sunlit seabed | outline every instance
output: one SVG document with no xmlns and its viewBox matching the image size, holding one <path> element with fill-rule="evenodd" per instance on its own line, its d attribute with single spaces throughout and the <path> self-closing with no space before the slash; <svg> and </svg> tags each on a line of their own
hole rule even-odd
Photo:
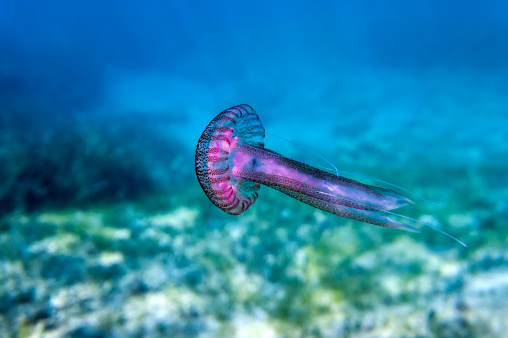
<svg viewBox="0 0 508 338">
<path fill-rule="evenodd" d="M 508 305 L 498 298 L 508 290 L 506 237 L 498 236 L 506 211 L 486 196 L 479 195 L 476 202 L 458 192 L 449 194 L 453 201 L 440 208 L 422 206 L 416 210 L 425 221 L 434 220 L 470 244 L 471 249 L 465 250 L 449 239 L 429 230 L 417 235 L 350 221 L 303 206 L 270 189 L 261 189 L 259 199 L 249 212 L 239 217 L 227 216 L 200 196 L 198 184 L 190 181 L 185 192 L 178 193 L 172 198 L 194 201 L 186 205 L 146 212 L 140 203 L 74 210 L 47 211 L 9 216 L 3 221 L 2 256 L 8 258 L 2 265 L 2 281 L 8 293 L 2 293 L 5 314 L 20 311 L 12 323 L 7 316 L 2 319 L 7 326 L 14 325 L 22 332 L 47 332 L 54 335 L 66 333 L 68 320 L 76 325 L 105 331 L 109 327 L 117 327 L 118 332 L 128 332 L 162 326 L 169 332 L 188 335 L 200 333 L 273 336 L 283 333 L 288 336 L 318 332 L 329 336 L 337 333 L 402 334 L 459 334 L 476 330 L 501 330 Z M 449 188 L 460 187 L 461 177 L 450 175 L 446 183 Z M 485 173 L 480 170 L 476 174 L 481 182 Z M 431 190 L 423 187 L 421 193 L 429 196 Z M 46 316 L 47 320 L 43 328 L 38 322 Z M 49 316 L 56 311 L 59 317 Z"/>
</svg>

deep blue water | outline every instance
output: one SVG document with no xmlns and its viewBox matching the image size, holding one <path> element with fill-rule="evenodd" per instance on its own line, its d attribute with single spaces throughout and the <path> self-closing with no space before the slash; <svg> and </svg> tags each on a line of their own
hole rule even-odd
<svg viewBox="0 0 508 338">
<path fill-rule="evenodd" d="M 323 81 L 333 81 L 326 89 L 333 94 L 350 86 L 342 73 L 355 73 L 362 69 L 394 71 L 413 78 L 419 83 L 424 73 L 436 68 L 444 70 L 443 77 L 454 77 L 453 72 L 471 73 L 482 72 L 498 74 L 506 72 L 508 56 L 508 5 L 503 1 L 480 2 L 476 1 L 428 1 L 416 3 L 401 1 L 322 1 L 318 3 L 282 1 L 241 2 L 229 1 L 153 1 L 143 4 L 134 2 L 56 1 L 2 1 L 0 15 L 1 64 L 3 104 L 16 110 L 27 98 L 49 114 L 67 114 L 71 111 L 94 109 L 108 98 L 108 84 L 117 80 L 118 74 L 137 76 L 155 75 L 167 81 L 165 89 L 157 89 L 157 83 L 147 80 L 153 87 L 136 88 L 136 95 L 164 102 L 168 111 L 176 100 L 181 106 L 191 101 L 198 101 L 203 90 L 214 93 L 206 108 L 215 111 L 241 101 L 268 108 L 295 91 L 295 87 L 311 95 Z M 492 86 L 502 93 L 506 85 L 505 81 Z M 212 112 L 202 111 L 205 117 Z M 399 90 L 410 92 L 407 87 Z"/>
<path fill-rule="evenodd" d="M 0 336 L 41 332 L 56 335 L 102 334 L 106 336 L 164 335 L 185 336 L 295 336 L 379 335 L 504 336 L 508 327 L 502 320 L 508 312 L 507 249 L 508 84 L 508 2 L 504 1 L 239 1 L 0 1 L 0 257 L 4 262 L 0 274 L 0 328 Z M 420 203 L 403 214 L 433 223 L 471 245 L 468 251 L 439 233 L 422 229 L 421 236 L 388 230 L 322 213 L 265 187 L 255 205 L 240 217 L 229 216 L 213 206 L 201 190 L 194 174 L 194 150 L 203 129 L 222 110 L 246 102 L 256 109 L 267 131 L 309 147 L 333 161 L 341 170 L 362 173 L 399 184 L 444 205 L 441 209 Z M 319 157 L 268 135 L 266 147 L 311 164 L 326 165 Z M 107 321 L 96 320 L 107 312 Z"/>
</svg>

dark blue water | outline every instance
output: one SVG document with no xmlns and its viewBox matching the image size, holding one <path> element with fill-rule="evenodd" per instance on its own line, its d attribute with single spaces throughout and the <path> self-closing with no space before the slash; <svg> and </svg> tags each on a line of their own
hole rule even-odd
<svg viewBox="0 0 508 338">
<path fill-rule="evenodd" d="M 317 1 L 148 1 L 0 1 L 0 336 L 40 334 L 51 336 L 327 336 L 504 336 L 508 329 L 503 319 L 508 311 L 507 193 L 508 117 L 508 4 L 504 1 Z M 441 208 L 422 202 L 402 213 L 446 230 L 471 246 L 466 250 L 445 236 L 424 227 L 419 235 L 367 225 L 322 212 L 263 187 L 257 203 L 239 217 L 228 216 L 209 202 L 194 174 L 194 147 L 207 124 L 222 110 L 246 102 L 256 109 L 267 131 L 316 150 L 341 169 L 387 180 L 443 204 Z M 267 134 L 266 147 L 314 165 L 329 165 L 313 154 Z"/>
</svg>

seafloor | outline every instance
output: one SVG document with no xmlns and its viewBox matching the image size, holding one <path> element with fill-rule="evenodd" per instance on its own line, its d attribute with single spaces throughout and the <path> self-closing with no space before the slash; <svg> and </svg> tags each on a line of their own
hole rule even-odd
<svg viewBox="0 0 508 338">
<path fill-rule="evenodd" d="M 264 100 L 249 99 L 264 88 L 250 81 L 242 86 L 214 88 L 171 80 L 175 84 L 174 109 L 166 113 L 143 111 L 143 98 L 120 95 L 126 102 L 109 102 L 110 107 L 134 107 L 139 110 L 113 114 L 87 113 L 53 123 L 38 133 L 7 120 L 2 124 L 0 156 L 0 212 L 0 336 L 91 337 L 342 337 L 502 337 L 508 333 L 508 175 L 508 154 L 506 77 L 499 74 L 454 72 L 438 69 L 413 74 L 392 70 L 363 70 L 334 81 L 316 80 L 315 92 L 306 92 L 289 78 L 286 91 L 260 96 Z M 399 210 L 404 214 L 436 225 L 467 243 L 468 249 L 430 228 L 421 228 L 421 235 L 381 228 L 321 212 L 263 186 L 257 203 L 239 217 L 229 216 L 213 206 L 202 191 L 194 175 L 193 148 L 206 124 L 221 110 L 240 103 L 249 103 L 256 108 L 268 131 L 304 144 L 331 159 L 340 169 L 369 175 L 398 184 L 443 205 L 438 207 L 414 198 L 416 205 Z M 311 164 L 326 165 L 316 156 L 267 136 L 266 147 Z"/>
</svg>

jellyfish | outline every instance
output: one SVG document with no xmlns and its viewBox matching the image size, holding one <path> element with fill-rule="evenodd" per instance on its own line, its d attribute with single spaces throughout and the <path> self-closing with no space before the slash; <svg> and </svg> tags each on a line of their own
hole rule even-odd
<svg viewBox="0 0 508 338">
<path fill-rule="evenodd" d="M 260 185 L 268 186 L 315 208 L 343 217 L 383 227 L 419 232 L 416 228 L 396 220 L 392 216 L 399 216 L 419 223 L 423 222 L 392 212 L 393 210 L 415 202 L 393 191 L 383 188 L 364 184 L 342 176 L 336 175 L 289 158 L 264 147 L 265 130 L 255 110 L 247 104 L 242 104 L 223 111 L 210 122 L 200 137 L 195 154 L 195 167 L 198 180 L 206 195 L 214 205 L 231 215 L 240 215 L 256 202 Z M 467 246 L 461 241 L 433 226 L 425 224 Z"/>
</svg>

